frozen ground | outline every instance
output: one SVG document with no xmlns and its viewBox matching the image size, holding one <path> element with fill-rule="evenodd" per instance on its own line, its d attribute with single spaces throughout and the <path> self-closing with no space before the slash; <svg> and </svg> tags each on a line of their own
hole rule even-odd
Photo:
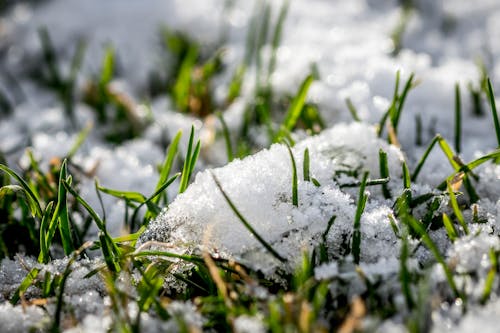
<svg viewBox="0 0 500 333">
<path fill-rule="evenodd" d="M 78 134 L 69 128 L 62 108 L 53 94 L 41 89 L 28 78 L 28 70 L 41 57 L 36 28 L 46 26 L 61 57 L 68 62 L 80 35 L 89 42 L 78 87 L 98 72 L 106 43 L 112 43 L 118 53 L 119 77 L 115 85 L 130 95 L 153 120 L 140 137 L 116 146 L 104 142 L 98 128 L 92 132 L 72 160 L 87 173 L 95 175 L 104 187 L 153 194 L 158 177 L 157 168 L 165 156 L 163 141 L 170 142 L 179 128 L 185 131 L 179 150 L 186 151 L 188 130 L 193 123 L 203 144 L 194 182 L 152 223 L 140 239 L 139 244 L 152 240 L 166 242 L 170 250 L 179 253 L 195 253 L 204 247 L 225 258 L 233 258 L 272 277 L 276 270 L 293 270 L 304 248 L 310 251 L 326 238 L 333 260 L 316 268 L 315 279 L 331 281 L 330 290 L 342 289 L 349 299 L 366 292 L 366 286 L 356 272 L 352 256 L 341 257 L 345 240 L 351 236 L 359 188 L 341 186 L 359 180 L 351 176 L 338 176 L 345 170 L 370 171 L 370 179 L 380 178 L 379 149 L 388 153 L 391 199 L 385 199 L 380 186 L 368 187 L 368 201 L 360 222 L 361 244 L 359 268 L 373 283 L 386 282 L 381 292 L 402 310 L 406 308 L 399 280 L 401 239 L 395 234 L 389 220 L 395 198 L 402 194 L 402 160 L 406 160 L 412 172 L 436 132 L 452 143 L 454 139 L 454 88 L 458 82 L 462 92 L 462 140 L 460 156 L 466 163 L 499 147 L 486 98 L 481 101 L 485 115 L 474 115 L 468 85 L 479 91 L 482 74 L 476 62 L 482 61 L 494 85 L 500 92 L 500 2 L 492 0 L 468 2 L 418 0 L 401 36 L 401 50 L 392 37 L 404 15 L 398 1 L 363 1 L 291 0 L 271 82 L 276 94 L 294 94 L 314 64 L 320 74 L 308 93 L 308 101 L 315 103 L 329 128 L 308 139 L 301 130 L 294 135 L 298 141 L 292 150 L 298 170 L 298 206 L 292 203 L 292 165 L 285 145 L 276 145 L 228 165 L 222 138 L 213 134 L 222 127 L 213 117 L 195 118 L 177 112 L 174 103 L 165 96 L 144 100 L 148 75 L 161 65 L 157 33 L 161 24 L 183 31 L 209 49 L 223 40 L 225 51 L 223 61 L 228 69 L 216 82 L 215 99 L 224 100 L 231 73 L 245 54 L 245 38 L 254 5 L 247 1 L 236 1 L 227 8 L 222 1 L 53 0 L 33 8 L 22 4 L 14 6 L 0 21 L 0 87 L 15 105 L 13 114 L 0 117 L 0 151 L 4 153 L 9 165 L 19 169 L 30 164 L 24 149 L 30 147 L 45 169 L 52 157 L 66 156 Z M 467 309 L 446 290 L 446 274 L 427 249 L 414 241 L 408 245 L 415 253 L 408 262 L 410 271 L 428 271 L 427 291 L 414 290 L 432 300 L 428 309 L 433 331 L 470 331 L 478 326 L 487 333 L 496 331 L 499 303 L 500 280 L 495 276 L 490 299 L 483 307 L 481 298 L 491 266 L 490 252 L 500 252 L 500 166 L 489 162 L 477 169 L 476 191 L 480 198 L 476 209 L 483 223 L 469 223 L 469 233 L 451 243 L 444 228 L 429 231 L 432 238 L 455 273 L 455 282 L 468 301 Z M 58 259 L 45 267 L 20 254 L 17 258 L 3 260 L 0 275 L 0 331 L 45 330 L 50 324 L 55 305 L 10 305 L 8 300 L 30 268 L 39 265 L 42 270 L 61 273 L 68 259 Z M 77 261 L 65 288 L 64 302 L 71 305 L 75 323 L 65 323 L 68 333 L 105 331 L 111 326 L 110 301 L 99 278 L 83 279 L 99 258 Z M 409 92 L 398 128 L 399 148 L 376 136 L 375 125 L 391 104 L 397 70 L 401 72 L 401 87 L 413 72 L 418 85 Z M 412 196 L 429 193 L 454 171 L 439 148 L 433 151 L 412 187 Z M 244 105 L 252 99 L 256 76 L 250 70 L 241 95 L 224 114 L 230 131 L 240 130 Z M 274 258 L 243 226 L 231 210 L 214 181 L 213 176 L 245 217 L 288 263 L 284 264 Z M 123 234 L 124 201 L 103 195 L 107 226 L 113 237 Z M 389 318 L 365 317 L 362 328 L 381 332 L 404 331 L 405 310 Z M 182 314 L 191 327 L 201 328 L 205 320 L 192 302 L 175 302 L 167 307 L 173 318 Z M 163 322 L 153 315 L 143 314 L 141 331 L 181 330 L 174 319 Z M 259 315 L 238 317 L 233 327 L 240 332 L 266 330 Z M 92 207 L 100 207 L 92 176 L 81 178 L 80 193 Z M 97 122 L 95 115 L 85 104 L 76 104 L 77 123 Z M 320 186 L 303 179 L 303 153 L 307 147 L 310 153 L 310 172 Z M 353 122 L 344 99 L 349 98 L 356 107 L 362 122 Z M 436 213 L 454 214 L 445 197 Z M 421 145 L 417 144 L 416 116 L 422 120 Z M 41 297 L 33 287 L 25 294 L 26 299 Z M 473 209 L 465 209 L 464 216 L 467 222 L 473 221 Z M 263 59 L 270 58 L 270 46 L 262 48 Z M 425 207 L 415 207 L 415 216 L 425 215 Z M 331 216 L 337 216 L 328 233 L 324 234 Z M 268 148 L 267 139 L 257 136 L 256 141 Z M 275 16 L 282 2 L 272 1 Z M 94 226 L 88 237 L 94 240 L 98 231 Z M 168 189 L 171 198 L 177 193 L 177 186 Z M 126 311 L 137 311 L 132 302 Z"/>
</svg>

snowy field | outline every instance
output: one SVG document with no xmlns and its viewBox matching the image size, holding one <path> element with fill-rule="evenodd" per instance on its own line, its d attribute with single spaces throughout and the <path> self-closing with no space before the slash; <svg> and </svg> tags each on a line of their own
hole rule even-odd
<svg viewBox="0 0 500 333">
<path fill-rule="evenodd" d="M 147 332 L 168 331 L 305 332 L 309 331 L 372 332 L 497 332 L 500 309 L 500 133 L 493 92 L 500 96 L 500 3 L 496 0 L 464 1 L 320 0 L 262 1 L 182 0 L 51 0 L 35 5 L 28 1 L 10 5 L 0 16 L 0 209 L 0 332 Z"/>
</svg>

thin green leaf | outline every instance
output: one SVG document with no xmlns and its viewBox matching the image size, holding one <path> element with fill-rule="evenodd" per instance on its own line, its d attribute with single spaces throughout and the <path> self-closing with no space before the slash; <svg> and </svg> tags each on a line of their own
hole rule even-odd
<svg viewBox="0 0 500 333">
<path fill-rule="evenodd" d="M 307 147 L 304 151 L 303 162 L 303 175 L 304 181 L 310 181 L 310 163 L 309 150 Z"/>
<path fill-rule="evenodd" d="M 294 206 L 298 207 L 298 180 L 296 164 L 295 159 L 293 155 L 293 153 L 289 145 L 286 145 L 287 149 L 288 150 L 292 165 L 292 202 Z"/>
<path fill-rule="evenodd" d="M 446 213 L 443 213 L 442 217 L 444 226 L 449 237 L 452 242 L 453 242 L 458 238 L 458 234 L 452 222 Z"/>
<path fill-rule="evenodd" d="M 447 188 L 451 203 L 455 216 L 462 227 L 466 235 L 470 234 L 469 233 L 469 230 L 463 216 L 458 204 L 455 194 L 452 188 L 450 183 L 448 182 Z"/>
<path fill-rule="evenodd" d="M 488 95 L 490 103 L 495 129 L 498 146 L 500 147 L 500 122 L 498 116 L 493 89 L 492 86 L 490 79 L 488 77 L 487 81 L 488 89 Z"/>
<path fill-rule="evenodd" d="M 388 163 L 387 154 L 383 149 L 379 149 L 379 163 L 380 177 L 383 178 L 389 178 L 389 170 Z M 384 197 L 384 198 L 388 199 L 391 198 L 391 194 L 388 188 L 387 184 L 382 184 L 382 190 Z"/>
<path fill-rule="evenodd" d="M 11 305 L 16 305 L 28 288 L 32 285 L 34 281 L 37 277 L 40 270 L 40 269 L 36 268 L 32 268 L 16 290 L 10 300 Z"/>
<path fill-rule="evenodd" d="M 461 150 L 461 141 L 462 127 L 461 122 L 462 124 L 461 118 L 462 120 L 461 111 L 461 100 L 460 87 L 458 83 L 456 83 L 455 88 L 455 136 L 454 134 L 455 148 L 458 154 Z"/>
<path fill-rule="evenodd" d="M 32 216 L 40 218 L 42 217 L 42 211 L 40 203 L 38 198 L 40 197 L 36 194 L 36 190 L 32 189 L 18 174 L 11 169 L 4 165 L 0 163 L 0 170 L 6 173 L 15 179 L 25 191 L 31 203 L 30 205 Z"/>
<path fill-rule="evenodd" d="M 168 151 L 166 155 L 166 158 L 161 168 L 160 175 L 158 182 L 156 186 L 155 193 L 164 185 L 167 180 L 173 165 L 174 160 L 178 150 L 178 145 L 180 140 L 182 136 L 182 131 L 179 131 L 174 138 L 168 147 Z M 156 196 L 151 200 L 155 204 L 159 204 L 161 196 Z"/>
<path fill-rule="evenodd" d="M 370 172 L 366 171 L 363 176 L 359 192 L 353 228 L 353 234 L 352 239 L 351 252 L 353 255 L 355 264 L 359 264 L 360 258 L 361 248 L 360 250 L 361 244 L 361 234 L 360 230 L 361 222 L 361 217 L 364 211 L 368 197 L 367 193 L 365 193 L 366 184 L 368 179 L 369 173 Z"/>
<path fill-rule="evenodd" d="M 275 142 L 279 142 L 285 136 L 287 132 L 291 132 L 295 126 L 300 116 L 305 103 L 308 91 L 310 86 L 314 80 L 314 76 L 310 74 L 305 78 L 300 87 L 297 93 L 293 99 L 289 108 L 288 109 L 283 122 L 282 127 L 275 137 Z"/>
</svg>

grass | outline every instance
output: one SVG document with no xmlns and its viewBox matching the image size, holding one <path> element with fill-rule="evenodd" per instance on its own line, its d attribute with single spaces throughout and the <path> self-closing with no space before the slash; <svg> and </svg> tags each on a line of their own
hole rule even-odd
<svg viewBox="0 0 500 333">
<path fill-rule="evenodd" d="M 41 296 L 44 310 L 49 303 L 55 308 L 49 329 L 54 332 L 63 331 L 66 317 L 71 317 L 71 304 L 64 304 L 66 283 L 79 259 L 89 257 L 90 251 L 98 252 L 102 262 L 86 277 L 97 276 L 103 284 L 103 294 L 108 296 L 113 330 L 121 332 L 140 332 L 144 314 L 163 320 L 176 320 L 182 331 L 194 331 L 183 319 L 167 312 L 173 300 L 190 300 L 207 320 L 202 329 L 216 331 L 233 331 L 236 318 L 242 315 L 261 316 L 266 329 L 272 332 L 301 332 L 358 329 L 364 315 L 385 319 L 399 313 L 409 330 L 422 330 L 429 325 L 426 285 L 431 264 L 438 263 L 447 281 L 436 292 L 443 302 L 469 301 L 458 283 L 459 275 L 441 251 L 431 231 L 443 227 L 450 242 L 455 242 L 464 236 L 474 237 L 470 224 L 481 222 L 474 184 L 480 180 L 473 170 L 488 162 L 497 162 L 500 158 L 499 148 L 466 164 L 459 156 L 466 138 L 462 138 L 462 106 L 459 85 L 455 86 L 455 115 L 453 147 L 440 135 L 435 135 L 411 173 L 406 161 L 402 161 L 401 188 L 389 187 L 390 174 L 387 153 L 381 148 L 378 153 L 380 178 L 371 180 L 364 170 L 348 170 L 354 181 L 337 186 L 347 190 L 359 187 L 350 233 L 345 235 L 345 244 L 332 244 L 329 235 L 335 228 L 336 214 L 324 223 L 324 229 L 308 252 L 304 250 L 296 265 L 246 219 L 219 179 L 212 173 L 213 180 L 223 199 L 242 225 L 280 265 L 273 277 L 208 251 L 179 253 L 168 249 L 171 244 L 150 242 L 136 249 L 136 243 L 147 226 L 171 201 L 167 194 L 178 181 L 177 194 L 186 192 L 193 178 L 202 147 L 192 126 L 185 151 L 181 156 L 181 131 L 172 137 L 163 161 L 158 167 L 158 180 L 151 194 L 107 188 L 95 182 L 96 192 L 102 207 L 94 207 L 82 195 L 79 185 L 84 176 L 73 163 L 86 138 L 96 130 L 101 131 L 109 142 L 120 144 L 132 138 L 141 137 L 149 121 L 137 118 L 136 102 L 112 88 L 117 77 L 117 51 L 110 45 L 106 46 L 98 74 L 88 79 L 84 91 L 77 91 L 76 82 L 83 59 L 84 43 L 79 41 L 70 63 L 69 74 L 65 76 L 47 30 L 41 29 L 43 65 L 38 82 L 55 93 L 64 107 L 64 117 L 79 133 L 71 151 L 46 172 L 32 154 L 28 153 L 29 167 L 20 170 L 8 167 L 4 159 L 0 165 L 0 245 L 2 258 L 12 258 L 24 249 L 26 255 L 37 256 L 40 264 L 51 264 L 56 259 L 65 258 L 66 264 L 60 271 L 51 272 L 43 265 L 26 268 L 26 276 L 9 298 L 12 305 L 26 304 L 29 292 Z M 308 92 L 318 74 L 308 74 L 293 95 L 278 95 L 271 84 L 289 5 L 286 0 L 275 16 L 270 5 L 262 1 L 256 4 L 244 58 L 232 74 L 223 101 L 215 98 L 214 82 L 224 71 L 222 45 L 208 52 L 203 45 L 178 32 L 162 29 L 161 36 L 164 49 L 171 57 L 170 65 L 159 69 L 159 76 L 151 79 L 148 96 L 167 95 L 179 111 L 204 121 L 214 115 L 219 119 L 228 162 L 247 155 L 260 147 L 251 138 L 250 131 L 256 128 L 266 129 L 268 143 L 286 143 L 291 165 L 290 204 L 302 212 L 299 183 L 292 132 L 300 128 L 313 135 L 325 127 L 318 107 L 307 100 Z M 392 294 L 388 295 L 384 287 L 387 282 L 365 273 L 361 253 L 363 234 L 362 219 L 369 197 L 368 186 L 380 186 L 385 200 L 394 203 L 388 221 L 400 245 L 398 283 L 407 309 L 400 312 Z M 415 85 L 415 76 L 411 73 L 403 86 L 398 70 L 391 103 L 378 124 L 378 135 L 382 137 L 385 126 L 389 128 L 389 141 L 396 145 L 403 110 L 409 93 Z M 450 165 L 450 175 L 431 192 L 417 195 L 414 187 L 424 173 L 430 153 L 437 145 Z M 226 124 L 224 112 L 243 94 L 242 88 L 250 70 L 256 70 L 256 87 L 246 108 L 242 132 L 236 132 Z M 124 202 L 126 207 L 123 222 L 128 234 L 113 238 L 107 228 L 106 211 L 101 196 L 112 196 Z M 491 248 L 489 255 L 490 266 L 479 302 L 485 305 L 497 291 L 498 252 Z M 479 116 L 481 94 L 487 94 L 490 104 L 497 142 L 500 148 L 500 128 L 491 81 L 487 80 L 479 92 L 470 90 L 476 112 Z M 94 110 L 98 124 L 81 126 L 74 112 L 76 102 L 84 102 Z M 313 176 L 314 155 L 306 148 L 303 152 L 302 181 L 322 186 Z M 334 261 L 339 265 L 340 274 L 324 280 L 315 278 L 315 269 Z M 429 252 L 429 262 L 416 270 L 410 268 L 415 252 L 423 245 Z M 393 35 L 397 53 L 408 16 L 406 11 Z M 347 286 L 354 280 L 366 288 L 352 299 Z M 361 121 L 354 105 L 348 97 L 345 101 L 354 121 Z M 416 120 L 418 145 L 422 144 L 422 123 L 420 117 Z M 182 290 L 174 292 L 165 280 L 172 277 Z M 270 57 L 266 63 L 261 50 L 270 47 Z M 125 311 L 132 303 L 138 307 L 135 314 Z M 11 109 L 0 95 L 0 108 Z M 75 221 L 76 214 L 86 220 L 83 226 Z M 99 231 L 96 235 L 88 235 L 92 225 Z M 463 185 L 465 195 L 457 197 Z"/>
</svg>

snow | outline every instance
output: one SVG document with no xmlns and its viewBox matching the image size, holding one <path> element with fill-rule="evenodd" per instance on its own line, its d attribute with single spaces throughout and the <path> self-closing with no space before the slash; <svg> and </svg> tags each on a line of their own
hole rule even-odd
<svg viewBox="0 0 500 333">
<path fill-rule="evenodd" d="M 217 81 L 217 100 L 223 100 L 231 72 L 244 56 L 246 30 L 254 5 L 240 0 L 224 10 L 224 1 L 96 0 L 51 0 L 32 8 L 25 4 L 16 4 L 9 15 L 0 18 L 0 86 L 15 103 L 15 113 L 0 119 L 0 148 L 11 166 L 25 166 L 29 163 L 24 149 L 29 146 L 45 171 L 52 157 L 63 157 L 71 148 L 78 134 L 67 127 L 63 110 L 53 95 L 40 89 L 26 77 L 29 69 L 40 57 L 36 28 L 46 26 L 67 67 L 78 37 L 86 35 L 88 48 L 78 86 L 98 72 L 105 44 L 112 43 L 118 53 L 119 83 L 143 106 L 150 105 L 153 121 L 141 136 L 116 147 L 103 141 L 98 130 L 92 132 L 73 160 L 91 176 L 83 178 L 78 190 L 92 207 L 100 207 L 92 176 L 96 176 L 103 187 L 151 194 L 157 184 L 157 167 L 165 156 L 165 145 L 182 129 L 181 153 L 186 151 L 189 130 L 193 124 L 203 145 L 194 182 L 162 212 L 141 237 L 140 245 L 150 240 L 163 241 L 178 253 L 195 253 L 205 248 L 227 258 L 233 258 L 269 275 L 278 268 L 292 270 L 304 251 L 318 246 L 332 216 L 337 216 L 326 237 L 330 256 L 339 257 L 352 233 L 358 188 L 342 187 L 358 179 L 337 173 L 343 170 L 369 171 L 371 179 L 379 178 L 379 149 L 387 153 L 391 180 L 387 185 L 394 198 L 402 193 L 402 161 L 407 160 L 411 171 L 436 133 L 453 143 L 454 87 L 458 82 L 462 91 L 463 139 L 460 156 L 467 162 L 498 147 L 488 105 L 483 102 L 484 116 L 474 117 L 467 85 L 479 88 L 478 58 L 486 67 L 494 85 L 500 93 L 500 4 L 494 0 L 467 2 L 459 0 L 438 1 L 416 0 L 417 10 L 410 14 L 399 55 L 392 56 L 395 46 L 390 36 L 403 14 L 395 1 L 354 0 L 350 1 L 292 0 L 277 58 L 277 67 L 270 79 L 277 94 L 293 94 L 315 64 L 321 74 L 308 93 L 308 100 L 317 104 L 329 128 L 313 138 L 297 133 L 298 142 L 292 149 L 298 172 L 298 208 L 292 204 L 292 165 L 286 146 L 276 145 L 228 165 L 223 139 L 214 135 L 221 125 L 213 116 L 202 120 L 178 113 L 166 96 L 142 101 L 148 77 L 161 64 L 158 32 L 162 25 L 187 33 L 209 49 L 220 42 L 223 30 L 226 53 L 223 62 L 228 69 Z M 451 243 L 444 229 L 430 230 L 431 237 L 452 267 L 470 302 L 467 314 L 461 315 L 462 305 L 449 304 L 439 287 L 446 283 L 442 267 L 433 263 L 433 256 L 425 247 L 410 243 L 416 255 L 408 263 L 411 270 L 428 269 L 430 287 L 441 304 L 431 308 L 434 332 L 483 330 L 494 333 L 500 306 L 497 293 L 499 281 L 495 278 L 492 298 L 484 307 L 479 305 L 490 265 L 489 250 L 500 250 L 500 166 L 488 162 L 475 171 L 480 180 L 475 187 L 480 197 L 478 212 L 484 223 L 471 225 L 471 234 Z M 398 277 L 401 242 L 388 222 L 394 200 L 384 199 L 380 186 L 368 187 L 369 199 L 361 221 L 361 259 L 357 272 L 351 257 L 331 261 L 315 268 L 315 279 L 331 281 L 331 289 L 344 288 L 350 297 L 366 290 L 359 272 L 372 281 L 388 281 L 384 295 L 402 304 Z M 45 313 L 39 306 L 12 306 L 8 301 L 30 267 L 38 267 L 53 274 L 62 274 L 68 259 L 56 259 L 48 265 L 38 265 L 33 258 L 3 259 L 0 271 L 0 331 L 45 331 L 50 325 L 52 306 Z M 67 332 L 107 332 L 113 322 L 100 278 L 82 278 L 100 262 L 96 260 L 77 260 L 67 281 L 64 302 L 73 306 L 78 324 Z M 396 70 L 401 72 L 401 87 L 413 71 L 419 84 L 409 92 L 398 130 L 399 148 L 377 137 L 375 125 L 392 100 Z M 438 147 L 432 152 L 412 190 L 414 196 L 429 192 L 454 171 Z M 256 74 L 250 71 L 241 96 L 223 115 L 232 132 L 240 130 L 245 105 L 252 100 Z M 289 262 L 284 265 L 272 257 L 236 217 L 213 180 L 214 175 L 232 201 L 257 232 Z M 124 203 L 110 196 L 103 196 L 109 233 L 114 236 L 123 234 Z M 182 316 L 189 326 L 200 329 L 205 321 L 192 303 L 176 301 L 167 306 L 172 316 Z M 143 331 L 181 330 L 175 320 L 163 322 L 145 313 L 140 326 Z M 261 318 L 242 315 L 235 319 L 235 331 L 265 331 Z M 303 153 L 306 148 L 310 151 L 311 174 L 321 185 L 302 180 Z M 79 124 L 96 122 L 94 113 L 87 107 L 78 103 L 75 110 Z M 387 319 L 378 327 L 378 331 L 404 331 L 398 318 Z M 350 97 L 363 123 L 353 123 L 344 102 Z M 423 145 L 416 145 L 415 115 L 423 120 Z M 254 129 L 255 141 L 266 147 L 269 140 L 259 135 L 261 129 Z M 435 214 L 453 214 L 445 199 Z M 16 93 L 16 86 L 4 72 L 20 78 L 17 84 L 23 93 Z M 40 297 L 38 289 L 29 288 L 26 297 Z M 282 2 L 271 2 L 275 16 Z M 463 213 L 468 222 L 473 218 L 470 208 Z M 94 239 L 98 229 L 92 227 L 88 237 Z M 269 58 L 269 46 L 262 51 L 264 60 Z M 176 195 L 175 185 L 169 192 L 169 199 Z M 343 286 L 335 281 L 345 279 L 350 281 Z M 416 216 L 424 207 L 416 207 Z"/>
</svg>

